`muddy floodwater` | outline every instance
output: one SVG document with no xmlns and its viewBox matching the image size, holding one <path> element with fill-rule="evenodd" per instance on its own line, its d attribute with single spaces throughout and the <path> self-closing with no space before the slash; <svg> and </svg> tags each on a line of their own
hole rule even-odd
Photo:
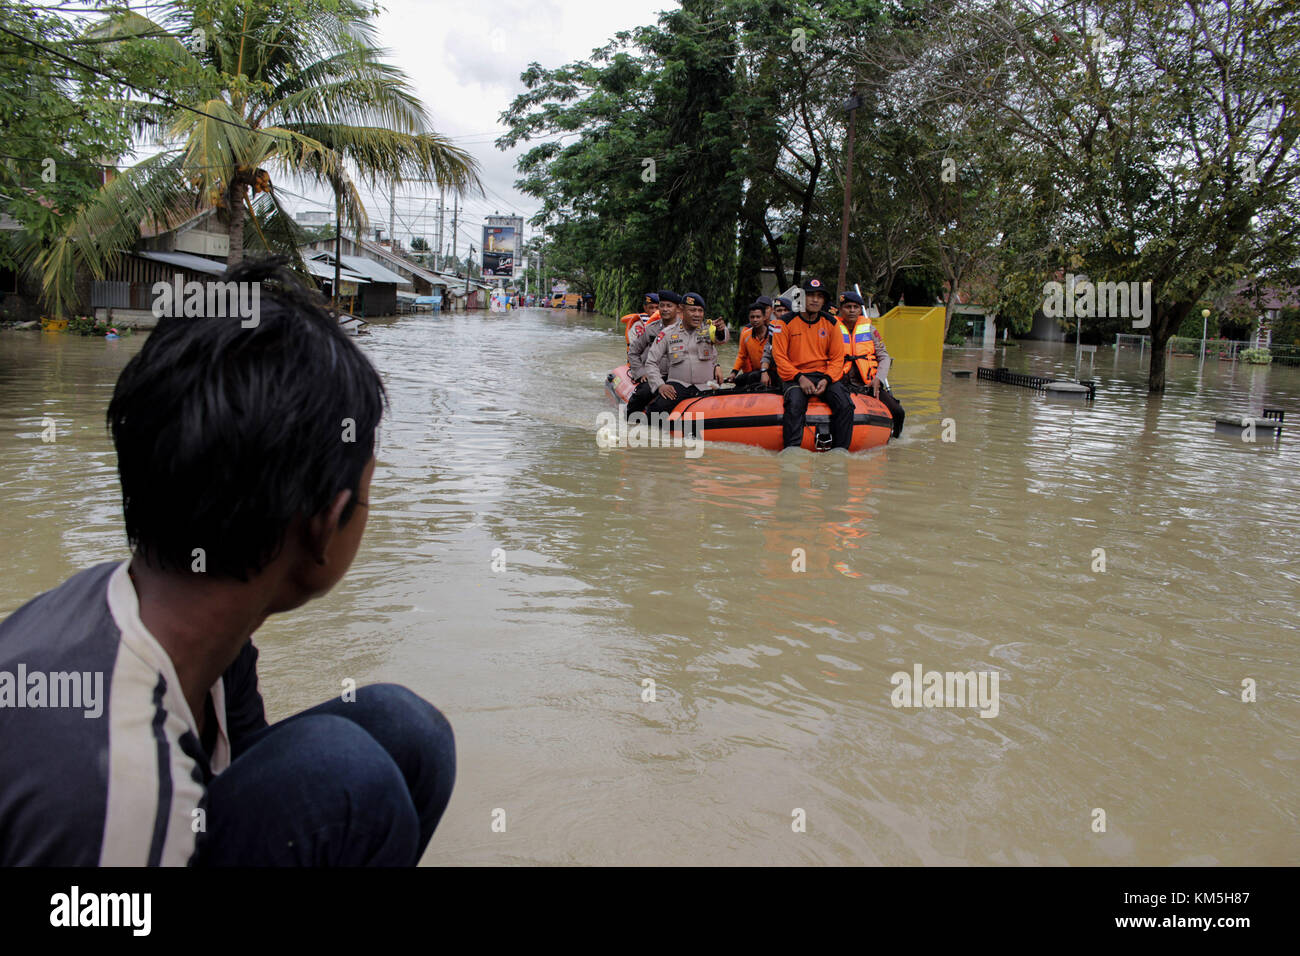
<svg viewBox="0 0 1300 956">
<path fill-rule="evenodd" d="M 1097 351 L 1095 403 L 951 376 L 951 370 L 996 363 L 1039 374 L 1074 373 L 1072 345 L 947 352 L 942 367 L 899 363 L 890 378 L 909 415 L 903 439 L 862 455 L 769 452 L 711 442 L 696 459 L 679 448 L 598 448 L 597 417 L 611 408 L 602 380 L 624 353 L 621 333 L 607 317 L 526 310 L 503 315 L 413 316 L 375 327 L 363 344 L 391 390 L 367 535 L 351 572 L 329 596 L 260 630 L 261 687 L 273 720 L 340 693 L 344 680 L 402 682 L 441 707 L 457 731 L 459 770 L 451 805 L 423 860 L 430 864 L 1293 864 L 1300 861 L 1300 370 L 1175 357 L 1164 397 L 1149 399 L 1138 354 Z M 113 342 L 50 334 L 0 332 L 0 611 L 6 614 L 83 566 L 125 556 L 115 464 L 103 417 L 117 373 L 147 336 Z M 899 671 L 997 675 L 997 708 L 896 705 Z M 1264 404 L 1286 408 L 1289 436 L 1215 431 L 1216 414 L 1258 412 Z M 47 418 L 57 425 L 54 443 L 40 440 Z"/>
</svg>

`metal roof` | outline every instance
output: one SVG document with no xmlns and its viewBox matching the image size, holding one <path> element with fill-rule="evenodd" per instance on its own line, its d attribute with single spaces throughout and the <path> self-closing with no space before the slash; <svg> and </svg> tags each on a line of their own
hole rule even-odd
<svg viewBox="0 0 1300 956">
<path fill-rule="evenodd" d="M 344 267 L 356 273 L 366 276 L 373 282 L 390 283 L 401 285 L 410 285 L 410 280 L 386 268 L 374 260 L 365 257 L 342 255 L 341 260 Z"/>
<path fill-rule="evenodd" d="M 132 251 L 132 255 L 160 262 L 178 267 L 220 276 L 226 272 L 227 264 L 188 253 L 180 252 Z"/>
<path fill-rule="evenodd" d="M 332 282 L 334 277 L 334 267 L 332 262 L 327 263 L 319 259 L 305 259 L 305 264 L 312 275 L 325 279 Z M 339 275 L 340 281 L 348 281 L 368 284 L 370 280 L 353 272 L 346 268 L 340 267 Z"/>
</svg>

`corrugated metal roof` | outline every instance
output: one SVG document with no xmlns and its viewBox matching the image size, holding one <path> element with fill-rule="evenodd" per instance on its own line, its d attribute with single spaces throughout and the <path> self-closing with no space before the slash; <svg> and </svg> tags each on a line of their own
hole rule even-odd
<svg viewBox="0 0 1300 956">
<path fill-rule="evenodd" d="M 341 255 L 342 265 L 352 271 L 368 277 L 371 281 L 401 285 L 410 285 L 410 281 L 404 277 L 386 268 L 374 260 L 365 257 Z"/>
<path fill-rule="evenodd" d="M 317 259 L 305 259 L 305 264 L 312 275 L 322 278 L 332 282 L 334 277 L 334 267 L 332 263 Z M 349 281 L 369 284 L 370 280 L 353 272 L 346 268 L 340 268 L 339 275 L 341 281 Z"/>
<path fill-rule="evenodd" d="M 177 252 L 135 251 L 130 254 L 178 267 L 219 276 L 226 272 L 227 264 L 188 253 Z"/>
</svg>

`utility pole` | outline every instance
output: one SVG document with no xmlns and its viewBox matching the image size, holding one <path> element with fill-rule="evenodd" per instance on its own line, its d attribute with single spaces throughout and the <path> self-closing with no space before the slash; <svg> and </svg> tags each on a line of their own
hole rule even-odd
<svg viewBox="0 0 1300 956">
<path fill-rule="evenodd" d="M 396 253 L 395 228 L 395 181 L 390 181 L 390 207 L 389 236 L 390 248 Z"/>
<path fill-rule="evenodd" d="M 332 286 L 333 308 L 336 317 L 339 309 L 340 256 L 341 252 L 341 217 L 342 209 L 341 188 L 336 188 L 336 239 L 334 276 Z"/>
<path fill-rule="evenodd" d="M 437 268 L 441 269 L 441 265 L 444 254 L 444 209 L 445 187 L 440 187 L 439 210 L 438 217 Z"/>
<path fill-rule="evenodd" d="M 853 166 L 856 110 L 863 105 L 863 98 L 860 93 L 855 92 L 844 103 L 844 108 L 849 112 L 849 126 L 846 165 L 839 266 L 837 283 L 834 295 L 842 294 L 845 289 L 846 277 Z"/>
<path fill-rule="evenodd" d="M 458 267 L 458 194 L 454 197 L 453 216 L 452 245 L 453 270 Z"/>
</svg>

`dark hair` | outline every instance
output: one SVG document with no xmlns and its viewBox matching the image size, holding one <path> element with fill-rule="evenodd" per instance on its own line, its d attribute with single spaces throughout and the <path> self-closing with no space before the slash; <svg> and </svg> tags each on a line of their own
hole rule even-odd
<svg viewBox="0 0 1300 956">
<path fill-rule="evenodd" d="M 240 316 L 164 317 L 120 375 L 106 415 L 117 452 L 127 538 L 151 566 L 190 571 L 196 548 L 203 548 L 207 573 L 246 580 L 276 556 L 292 520 L 322 513 L 342 489 L 355 493 L 340 519 L 346 523 L 353 511 L 364 469 L 375 452 L 375 433 L 386 404 L 386 393 L 376 369 L 331 316 L 319 294 L 303 287 L 281 258 L 246 261 L 227 271 L 220 281 L 256 284 L 260 308 L 255 326 L 244 328 Z"/>
</svg>

